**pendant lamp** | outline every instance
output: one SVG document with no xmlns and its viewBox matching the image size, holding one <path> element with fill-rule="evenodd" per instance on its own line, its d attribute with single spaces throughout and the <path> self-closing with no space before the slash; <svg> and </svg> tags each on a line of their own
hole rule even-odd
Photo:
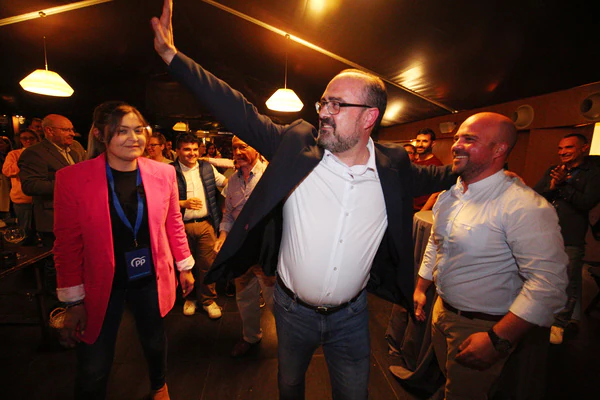
<svg viewBox="0 0 600 400">
<path fill-rule="evenodd" d="M 188 130 L 188 125 L 186 122 L 180 121 L 173 125 L 172 129 L 175 131 L 183 132 L 187 132 Z"/>
<path fill-rule="evenodd" d="M 293 90 L 287 88 L 287 61 L 288 57 L 287 48 L 287 43 L 286 45 L 285 74 L 284 83 L 284 87 L 277 90 L 265 103 L 270 110 L 284 112 L 295 112 L 299 111 L 304 107 L 302 102 Z M 287 42 L 290 38 L 289 33 L 285 37 Z"/>
<path fill-rule="evenodd" d="M 48 70 L 47 56 L 46 51 L 46 38 L 44 35 L 44 47 L 45 69 L 37 69 L 18 83 L 27 91 L 44 95 L 62 97 L 70 97 L 74 92 L 73 88 L 56 72 Z"/>
</svg>

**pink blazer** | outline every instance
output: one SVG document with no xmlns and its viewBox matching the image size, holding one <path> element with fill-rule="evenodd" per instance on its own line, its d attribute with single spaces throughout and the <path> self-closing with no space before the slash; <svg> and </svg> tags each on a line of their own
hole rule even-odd
<svg viewBox="0 0 600 400">
<path fill-rule="evenodd" d="M 110 297 L 115 266 L 105 165 L 106 159 L 103 154 L 96 158 L 61 169 L 56 173 L 55 192 L 55 212 L 54 231 L 56 239 L 53 249 L 57 274 L 57 294 L 62 301 L 72 301 L 83 297 L 88 318 L 87 327 L 81 338 L 85 343 L 94 343 L 100 332 Z M 155 268 L 161 316 L 165 316 L 173 306 L 176 298 L 176 277 L 174 271 L 173 258 L 182 270 L 193 264 L 185 233 L 179 205 L 175 170 L 171 165 L 140 158 L 138 162 L 146 196 L 152 256 Z"/>
</svg>

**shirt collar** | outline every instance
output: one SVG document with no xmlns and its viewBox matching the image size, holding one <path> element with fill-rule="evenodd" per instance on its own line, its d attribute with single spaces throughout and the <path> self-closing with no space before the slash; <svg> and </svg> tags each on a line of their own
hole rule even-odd
<svg viewBox="0 0 600 400">
<path fill-rule="evenodd" d="M 357 165 L 349 167 L 344 163 L 336 156 L 333 153 L 326 149 L 324 151 L 324 157 L 334 161 L 340 165 L 358 175 L 362 175 L 368 170 L 373 170 L 377 176 L 376 160 L 375 159 L 374 143 L 370 136 L 368 142 L 366 146 L 369 152 L 369 157 L 365 165 Z"/>
<path fill-rule="evenodd" d="M 490 176 L 474 183 L 469 184 L 468 187 L 467 193 L 464 193 L 464 183 L 461 177 L 459 177 L 454 189 L 458 193 L 463 194 L 480 192 L 485 190 L 492 186 L 496 186 L 500 184 L 506 177 L 503 169 Z"/>
<path fill-rule="evenodd" d="M 178 161 L 182 170 L 182 172 L 188 172 L 199 168 L 199 165 L 197 161 L 193 167 L 188 167 L 179 161 Z"/>
<path fill-rule="evenodd" d="M 265 169 L 263 164 L 265 164 L 259 158 L 256 162 L 251 171 L 250 170 L 250 175 L 255 175 L 257 172 L 262 171 Z M 237 173 L 239 177 L 243 177 L 242 174 L 241 169 L 237 168 L 239 169 L 235 172 Z"/>
<path fill-rule="evenodd" d="M 64 148 L 59 146 L 53 142 L 49 140 L 47 141 L 52 144 L 54 146 L 62 153 L 68 152 L 72 151 L 71 150 L 69 145 L 66 149 Z"/>
</svg>

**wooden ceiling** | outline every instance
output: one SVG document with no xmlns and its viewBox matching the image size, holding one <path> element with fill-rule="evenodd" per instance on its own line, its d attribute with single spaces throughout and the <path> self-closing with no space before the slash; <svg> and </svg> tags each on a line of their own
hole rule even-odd
<svg viewBox="0 0 600 400">
<path fill-rule="evenodd" d="M 175 0 L 174 27 L 177 47 L 239 90 L 262 111 L 285 123 L 300 118 L 317 122 L 313 104 L 321 95 L 328 81 L 341 70 L 349 67 L 341 58 L 378 74 L 388 82 L 389 105 L 384 124 L 388 126 L 427 119 L 457 111 L 474 109 L 600 81 L 598 26 L 589 2 L 580 1 L 504 0 L 469 1 L 363 0 L 218 0 L 219 4 L 260 22 L 261 26 L 203 0 Z M 116 0 L 107 3 L 0 27 L 0 112 L 36 116 L 57 112 L 70 117 L 81 132 L 87 131 L 94 106 L 105 100 L 122 99 L 139 107 L 153 123 L 168 125 L 172 120 L 187 119 L 195 129 L 208 129 L 217 126 L 201 106 L 166 74 L 166 67 L 154 52 L 149 19 L 161 12 L 162 0 Z M 76 91 L 71 98 L 53 98 L 24 92 L 17 83 L 36 68 L 44 68 L 42 36 L 46 36 L 49 68 L 59 73 Z M 268 112 L 264 102 L 283 83 L 286 47 L 288 52 L 288 87 L 294 89 L 306 106 L 301 112 L 289 114 Z M 28 0 L 0 0 L 0 19 L 67 4 L 74 1 Z M 336 55 L 336 59 L 263 28 L 265 24 L 279 29 Z"/>
</svg>

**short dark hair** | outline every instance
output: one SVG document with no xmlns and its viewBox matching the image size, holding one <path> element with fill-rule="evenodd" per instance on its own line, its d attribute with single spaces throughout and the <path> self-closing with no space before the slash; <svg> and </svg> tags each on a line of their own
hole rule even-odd
<svg viewBox="0 0 600 400">
<path fill-rule="evenodd" d="M 428 128 L 421 128 L 417 133 L 417 135 L 429 135 L 432 142 L 436 140 L 436 135 L 434 131 L 432 129 Z"/>
<path fill-rule="evenodd" d="M 381 78 L 371 73 L 356 69 L 345 69 L 336 76 L 339 76 L 345 74 L 350 74 L 364 78 L 366 82 L 363 93 L 364 98 L 363 100 L 368 106 L 375 107 L 380 111 L 371 133 L 375 133 L 379 128 L 387 107 L 387 92 L 385 84 Z"/>
<path fill-rule="evenodd" d="M 194 143 L 199 144 L 200 140 L 199 139 L 195 134 L 189 133 L 183 133 L 178 136 L 176 140 L 176 149 L 180 149 L 183 143 Z"/>
<path fill-rule="evenodd" d="M 412 148 L 413 151 L 416 151 L 416 147 L 413 144 L 409 143 L 405 143 L 404 142 L 403 147 L 408 147 Z"/>
<path fill-rule="evenodd" d="M 578 133 L 571 133 L 566 135 L 562 138 L 564 139 L 572 137 L 575 137 L 584 145 L 588 143 L 588 140 L 586 136 L 582 134 Z"/>
</svg>

